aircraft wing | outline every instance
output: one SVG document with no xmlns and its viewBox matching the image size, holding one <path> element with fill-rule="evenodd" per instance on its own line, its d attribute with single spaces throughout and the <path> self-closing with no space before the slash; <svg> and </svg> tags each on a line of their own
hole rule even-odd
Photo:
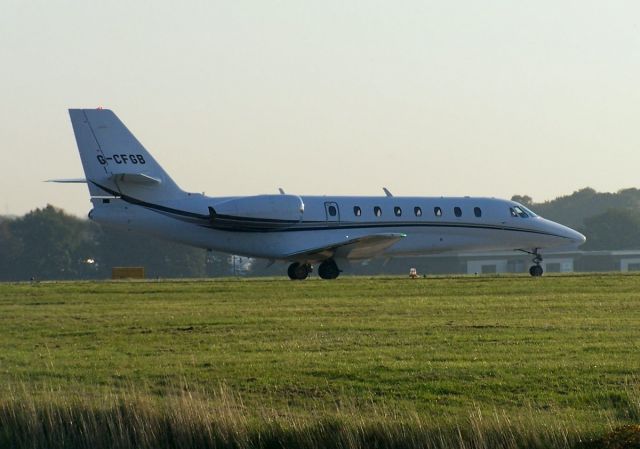
<svg viewBox="0 0 640 449">
<path fill-rule="evenodd" d="M 297 260 L 309 263 L 316 263 L 333 257 L 337 257 L 351 259 L 368 259 L 379 255 L 398 241 L 406 236 L 406 234 L 398 233 L 382 233 L 358 237 L 350 238 L 347 237 L 341 241 L 321 247 L 314 248 L 290 254 L 284 259 L 291 260 Z"/>
</svg>

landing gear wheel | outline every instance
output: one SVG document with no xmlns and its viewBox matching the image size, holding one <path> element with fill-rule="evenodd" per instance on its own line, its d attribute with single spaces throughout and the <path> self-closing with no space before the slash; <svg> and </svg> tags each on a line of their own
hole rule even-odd
<svg viewBox="0 0 640 449">
<path fill-rule="evenodd" d="M 321 263 L 318 268 L 318 272 L 319 276 L 323 279 L 334 279 L 338 277 L 341 271 L 338 267 L 336 263 L 333 259 L 328 259 Z"/>
<path fill-rule="evenodd" d="M 308 264 L 301 264 L 297 262 L 293 262 L 288 268 L 288 275 L 290 279 L 295 280 L 302 280 L 306 279 L 311 271 L 311 266 Z"/>
<path fill-rule="evenodd" d="M 543 272 L 543 270 L 542 266 L 538 265 L 533 265 L 535 266 L 531 266 L 529 270 L 530 275 L 536 277 L 542 276 Z"/>
<path fill-rule="evenodd" d="M 539 252 L 539 248 L 535 248 L 531 251 L 521 249 L 517 250 L 534 256 L 532 261 L 534 265 L 530 267 L 529 272 L 531 276 L 535 277 L 539 277 L 543 275 L 543 269 L 541 265 L 543 258 Z"/>
</svg>

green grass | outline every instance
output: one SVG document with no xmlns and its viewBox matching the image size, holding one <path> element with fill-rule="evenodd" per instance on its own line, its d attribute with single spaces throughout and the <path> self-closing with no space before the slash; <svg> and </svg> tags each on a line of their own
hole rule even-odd
<svg viewBox="0 0 640 449">
<path fill-rule="evenodd" d="M 382 431 L 380 447 L 393 447 L 386 440 L 420 448 L 426 440 L 434 447 L 484 447 L 494 433 L 507 442 L 497 429 L 508 429 L 516 439 L 499 447 L 571 447 L 615 427 L 640 422 L 640 275 L 585 275 L 579 276 L 518 277 L 462 277 L 409 280 L 396 278 L 341 278 L 336 281 L 238 280 L 138 282 L 81 282 L 0 285 L 0 440 L 13 441 L 16 447 L 30 447 L 31 440 L 18 444 L 13 429 L 30 422 L 63 420 L 70 412 L 114 417 L 126 402 L 132 415 L 144 416 L 160 430 L 177 411 L 202 426 L 233 416 L 226 432 L 207 439 L 219 445 L 269 447 L 267 443 L 318 447 L 345 432 L 342 447 L 371 447 L 368 437 Z M 148 447 L 175 447 L 180 445 L 154 440 Z"/>
</svg>

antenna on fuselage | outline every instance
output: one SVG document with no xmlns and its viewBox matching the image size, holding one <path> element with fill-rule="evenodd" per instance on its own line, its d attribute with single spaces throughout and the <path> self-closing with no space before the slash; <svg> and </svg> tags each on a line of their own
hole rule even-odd
<svg viewBox="0 0 640 449">
<path fill-rule="evenodd" d="M 278 188 L 280 194 L 283 195 L 285 195 L 285 192 L 283 188 L 281 187 Z"/>
<path fill-rule="evenodd" d="M 385 187 L 383 187 L 383 190 L 386 196 L 389 197 L 393 197 L 393 194 Z"/>
</svg>

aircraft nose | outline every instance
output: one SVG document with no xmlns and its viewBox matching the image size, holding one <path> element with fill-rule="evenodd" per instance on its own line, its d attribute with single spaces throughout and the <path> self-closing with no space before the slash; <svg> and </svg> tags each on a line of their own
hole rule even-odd
<svg viewBox="0 0 640 449">
<path fill-rule="evenodd" d="M 586 237 L 582 234 L 581 233 L 569 228 L 567 228 L 567 236 L 572 242 L 574 245 L 578 246 L 586 242 Z"/>
<path fill-rule="evenodd" d="M 586 241 L 586 237 L 581 233 L 561 224 L 549 220 L 540 221 L 545 224 L 545 229 L 557 237 L 561 237 L 555 239 L 555 245 L 574 249 L 581 245 Z"/>
</svg>

